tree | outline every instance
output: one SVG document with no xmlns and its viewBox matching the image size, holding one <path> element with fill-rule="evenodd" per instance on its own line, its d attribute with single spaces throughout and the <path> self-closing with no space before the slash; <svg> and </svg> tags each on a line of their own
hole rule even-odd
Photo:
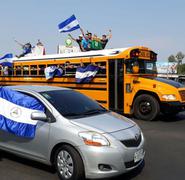
<svg viewBox="0 0 185 180">
<path fill-rule="evenodd" d="M 176 59 L 174 55 L 170 55 L 168 58 L 168 62 L 176 62 Z"/>
<path fill-rule="evenodd" d="M 181 51 L 179 51 L 176 56 L 172 55 L 171 54 L 168 58 L 168 62 L 170 63 L 171 62 L 176 62 L 177 64 L 177 72 L 178 74 L 183 72 L 184 74 L 184 66 L 182 66 L 182 61 L 185 56 Z"/>
<path fill-rule="evenodd" d="M 185 56 L 181 51 L 177 53 L 176 57 L 178 65 L 182 65 L 182 61 Z"/>
</svg>

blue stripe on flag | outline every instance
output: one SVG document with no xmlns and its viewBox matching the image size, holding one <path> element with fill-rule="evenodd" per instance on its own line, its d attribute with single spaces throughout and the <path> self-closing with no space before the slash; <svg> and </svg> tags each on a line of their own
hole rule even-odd
<svg viewBox="0 0 185 180">
<path fill-rule="evenodd" d="M 75 16 L 76 15 L 72 15 L 72 16 L 58 25 L 59 31 L 60 32 L 70 32 L 80 28 L 79 24 Z"/>
<path fill-rule="evenodd" d="M 13 54 L 9 53 L 0 58 L 0 60 L 8 58 L 13 58 Z"/>
<path fill-rule="evenodd" d="M 4 110 L 0 110 L 0 129 L 1 129 L 16 135 L 25 137 L 30 138 L 34 138 L 35 134 L 36 126 L 36 122 L 32 121 L 31 118 L 31 114 L 27 115 L 27 112 L 31 112 L 35 110 L 44 112 L 45 109 L 43 104 L 39 101 L 36 99 L 32 97 L 18 92 L 10 89 L 7 87 L 1 87 L 0 90 L 0 105 L 1 107 L 5 106 Z M 31 120 L 31 122 L 33 123 L 30 123 L 30 119 Z M 25 119 L 25 118 L 29 118 L 29 119 Z"/>
<path fill-rule="evenodd" d="M 13 64 L 12 63 L 13 54 L 9 53 L 10 54 L 7 54 L 0 58 L 0 63 L 3 67 L 4 66 L 12 67 Z"/>
<path fill-rule="evenodd" d="M 95 66 L 91 64 L 85 67 L 78 67 L 76 72 L 75 79 L 76 77 L 76 82 L 79 83 L 88 83 L 94 78 L 97 73 L 99 69 L 99 67 L 97 66 Z"/>
<path fill-rule="evenodd" d="M 0 129 L 1 129 L 10 133 L 15 134 L 15 135 L 24 137 L 33 138 L 35 136 L 36 126 L 36 125 L 29 124 L 23 123 L 18 123 L 1 115 L 0 116 Z"/>
</svg>

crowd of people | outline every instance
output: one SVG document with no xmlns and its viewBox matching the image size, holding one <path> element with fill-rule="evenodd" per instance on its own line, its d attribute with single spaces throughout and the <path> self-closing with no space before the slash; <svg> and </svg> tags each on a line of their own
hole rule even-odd
<svg viewBox="0 0 185 180">
<path fill-rule="evenodd" d="M 85 51 L 96 50 L 100 50 L 105 48 L 109 40 L 112 36 L 112 33 L 110 29 L 108 34 L 103 34 L 101 38 L 96 35 L 97 34 L 91 35 L 93 34 L 87 31 L 86 35 L 81 27 L 80 28 L 81 32 L 81 33 L 78 38 L 74 38 L 70 33 L 69 36 L 72 40 L 73 40 L 78 44 L 80 49 L 83 53 Z M 22 52 L 20 55 L 16 55 L 17 58 L 19 58 L 23 57 L 28 54 L 33 52 L 33 50 L 35 47 L 36 46 L 32 47 L 32 46 L 30 42 L 26 43 L 27 44 L 22 44 L 15 40 L 21 47 L 23 51 Z M 42 42 L 39 39 L 36 45 L 37 46 L 43 46 Z M 45 55 L 45 52 L 44 53 Z"/>
<path fill-rule="evenodd" d="M 80 28 L 82 34 L 81 35 L 80 34 L 78 38 L 74 38 L 70 33 L 69 36 L 72 40 L 74 40 L 78 44 L 81 51 L 82 51 L 99 50 L 104 49 L 109 40 L 112 36 L 112 33 L 110 29 L 108 34 L 103 34 L 101 38 L 96 35 L 97 34 L 91 35 L 93 34 L 89 32 L 88 31 L 85 35 L 83 30 L 84 29 Z"/>
</svg>

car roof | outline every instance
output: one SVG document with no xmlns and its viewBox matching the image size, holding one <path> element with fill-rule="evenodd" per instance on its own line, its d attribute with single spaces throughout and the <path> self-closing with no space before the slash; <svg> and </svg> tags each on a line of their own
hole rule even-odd
<svg viewBox="0 0 185 180">
<path fill-rule="evenodd" d="M 30 91 L 39 92 L 37 93 L 42 92 L 50 91 L 59 90 L 69 90 L 71 89 L 67 88 L 52 86 L 48 86 L 42 85 L 44 86 L 36 85 L 18 85 L 14 86 L 5 86 L 13 90 L 17 90 Z"/>
</svg>

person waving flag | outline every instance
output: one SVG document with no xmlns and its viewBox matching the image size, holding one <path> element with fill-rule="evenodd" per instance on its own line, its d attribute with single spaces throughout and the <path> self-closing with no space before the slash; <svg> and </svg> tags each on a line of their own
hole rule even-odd
<svg viewBox="0 0 185 180">
<path fill-rule="evenodd" d="M 63 33 L 61 32 L 70 32 L 80 28 L 80 26 L 75 16 L 76 15 L 72 15 L 71 17 L 66 20 L 62 22 L 58 25 L 59 31 L 59 32 Z"/>
</svg>

